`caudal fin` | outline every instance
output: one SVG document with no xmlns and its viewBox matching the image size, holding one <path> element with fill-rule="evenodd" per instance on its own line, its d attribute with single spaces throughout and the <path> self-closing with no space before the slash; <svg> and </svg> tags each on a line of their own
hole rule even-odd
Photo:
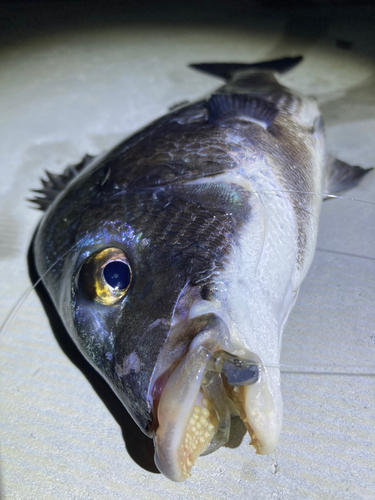
<svg viewBox="0 0 375 500">
<path fill-rule="evenodd" d="M 211 75 L 217 76 L 223 78 L 228 81 L 232 79 L 237 72 L 249 70 L 250 71 L 269 71 L 277 73 L 284 73 L 295 67 L 303 59 L 302 55 L 297 57 L 290 57 L 269 61 L 250 64 L 238 63 L 208 63 L 190 64 L 189 67 Z"/>
</svg>

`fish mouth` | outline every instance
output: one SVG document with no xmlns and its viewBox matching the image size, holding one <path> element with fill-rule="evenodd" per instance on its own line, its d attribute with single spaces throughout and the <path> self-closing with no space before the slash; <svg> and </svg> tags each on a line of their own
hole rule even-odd
<svg viewBox="0 0 375 500">
<path fill-rule="evenodd" d="M 194 463 L 200 455 L 206 455 L 213 452 L 228 442 L 232 415 L 240 415 L 251 437 L 251 443 L 256 449 L 257 453 L 266 454 L 272 452 L 277 442 L 281 430 L 282 407 L 274 402 L 267 386 L 265 369 L 258 356 L 248 350 L 237 349 L 231 344 L 229 330 L 225 321 L 217 315 L 211 313 L 202 315 L 172 329 L 174 341 L 170 342 L 169 361 L 176 358 L 176 345 L 181 349 L 181 337 L 185 337 L 185 352 L 158 376 L 153 386 L 155 462 L 159 470 L 169 479 L 179 482 L 186 480 Z M 193 336 L 192 340 L 187 333 Z"/>
</svg>

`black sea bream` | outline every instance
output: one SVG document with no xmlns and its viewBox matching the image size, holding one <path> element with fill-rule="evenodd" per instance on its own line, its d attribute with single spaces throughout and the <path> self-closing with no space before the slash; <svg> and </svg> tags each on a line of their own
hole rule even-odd
<svg viewBox="0 0 375 500">
<path fill-rule="evenodd" d="M 68 168 L 60 177 L 50 174 L 35 202 L 45 211 L 34 241 L 35 262 L 39 273 L 67 329 L 80 350 L 109 383 L 143 432 L 155 440 L 155 461 L 162 474 L 175 481 L 184 481 L 198 456 L 212 452 L 227 442 L 232 414 L 240 415 L 251 436 L 251 443 L 261 455 L 274 451 L 281 431 L 283 414 L 279 366 L 282 332 L 314 254 L 322 194 L 338 192 L 355 184 L 367 171 L 326 157 L 322 119 L 314 99 L 303 97 L 280 85 L 273 74 L 292 68 L 302 58 L 290 58 L 260 64 L 197 64 L 195 68 L 224 78 L 227 83 L 208 98 L 173 111 L 98 158 L 86 157 L 81 164 Z"/>
</svg>

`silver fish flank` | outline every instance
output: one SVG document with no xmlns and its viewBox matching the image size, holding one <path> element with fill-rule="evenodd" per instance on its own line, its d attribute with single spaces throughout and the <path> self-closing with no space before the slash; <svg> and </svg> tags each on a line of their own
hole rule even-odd
<svg viewBox="0 0 375 500">
<path fill-rule="evenodd" d="M 283 87 L 274 76 L 294 67 L 302 58 L 288 58 L 258 64 L 197 64 L 194 68 L 224 78 L 227 82 L 208 98 L 172 111 L 100 157 L 87 157 L 78 165 L 67 168 L 61 176 L 49 174 L 35 201 L 45 213 L 34 237 L 34 264 L 72 339 L 91 364 L 101 373 L 143 432 L 155 440 L 155 465 L 170 480 L 185 481 L 197 457 L 213 452 L 228 441 L 232 415 L 240 415 L 259 454 L 269 454 L 275 449 L 281 432 L 283 412 L 279 365 L 283 329 L 314 255 L 323 192 L 333 194 L 354 186 L 369 170 L 351 166 L 327 156 L 325 151 L 323 123 L 316 101 Z"/>
</svg>

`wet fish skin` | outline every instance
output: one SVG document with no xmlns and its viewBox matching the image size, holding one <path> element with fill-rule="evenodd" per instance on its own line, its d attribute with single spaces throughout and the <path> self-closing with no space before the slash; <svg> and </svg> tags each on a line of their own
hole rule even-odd
<svg viewBox="0 0 375 500">
<path fill-rule="evenodd" d="M 155 417 L 153 410 L 152 391 L 158 376 L 180 359 L 194 342 L 199 342 L 199 318 L 218 314 L 228 327 L 228 336 L 223 335 L 218 345 L 234 355 L 252 351 L 265 363 L 278 363 L 283 328 L 314 254 L 321 198 L 310 193 L 321 193 L 324 181 L 324 138 L 322 121 L 315 101 L 292 92 L 277 83 L 271 64 L 258 67 L 226 68 L 228 83 L 207 99 L 171 112 L 100 157 L 90 159 L 56 196 L 47 193 L 48 202 L 39 202 L 46 210 L 35 239 L 34 252 L 37 268 L 69 333 L 88 360 L 106 379 L 142 430 L 150 436 L 154 435 Z M 123 249 L 130 262 L 134 277 L 128 295 L 109 307 L 90 300 L 76 287 L 81 266 L 95 252 L 108 247 Z M 248 394 L 255 399 L 266 392 L 264 407 L 271 410 L 257 409 L 260 418 L 253 421 L 252 438 L 259 452 L 267 453 L 277 441 L 281 427 L 282 403 L 278 370 L 263 369 L 260 383 L 249 387 Z M 351 169 L 346 165 L 347 176 L 351 185 Z M 263 436 L 264 429 L 269 430 L 270 440 Z"/>
<path fill-rule="evenodd" d="M 163 187 L 156 197 L 153 189 L 134 193 L 132 188 L 126 191 L 126 199 L 121 198 L 124 192 L 115 188 L 119 182 L 115 177 L 116 170 L 110 165 L 113 181 L 109 178 L 105 186 L 101 185 L 107 170 L 99 169 L 90 175 L 90 186 L 85 176 L 65 193 L 64 204 L 46 213 L 39 230 L 35 245 L 36 264 L 41 276 L 62 255 L 67 254 L 45 277 L 44 281 L 69 332 L 80 349 L 94 366 L 108 378 L 114 389 L 126 403 L 127 410 L 136 418 L 143 431 L 147 431 L 152 421 L 150 415 L 151 408 L 147 393 L 153 370 L 168 332 L 176 303 L 188 280 L 201 279 L 200 274 L 215 266 L 219 268 L 227 251 L 225 240 L 220 240 L 221 236 L 233 231 L 234 221 L 223 209 L 218 212 L 215 223 L 210 210 L 199 205 L 202 193 L 192 193 L 199 201 L 186 203 L 186 197 L 180 194 L 165 193 Z M 132 262 L 133 269 L 137 269 L 135 284 L 125 303 L 109 309 L 95 304 L 95 308 L 82 297 L 78 297 L 73 286 L 77 272 L 88 255 L 106 246 L 117 246 L 125 249 Z M 186 221 L 193 215 L 195 220 L 189 221 L 186 231 L 194 234 L 199 228 L 202 240 L 191 246 L 190 240 L 180 240 L 174 249 L 169 248 L 176 237 L 173 231 L 159 231 L 155 219 L 161 224 L 170 220 L 176 210 L 180 210 L 180 219 Z M 108 205 L 96 207 L 96 199 L 104 197 L 109 201 Z M 231 196 L 231 192 L 219 192 L 219 199 L 223 201 Z M 130 358 L 135 353 L 141 364 L 132 366 Z M 136 404 L 127 401 L 127 391 L 133 395 Z M 122 333 L 113 337 L 105 333 L 115 330 Z M 173 266 L 173 289 L 171 289 L 170 267 Z M 199 244 L 199 259 L 195 259 L 195 251 Z M 98 322 L 101 326 L 99 331 L 92 328 Z M 163 251 L 155 255 L 161 244 Z M 131 331 L 136 331 L 137 335 L 131 336 Z M 107 192 L 116 193 L 110 197 Z M 123 220 L 129 221 L 124 226 Z"/>
</svg>

